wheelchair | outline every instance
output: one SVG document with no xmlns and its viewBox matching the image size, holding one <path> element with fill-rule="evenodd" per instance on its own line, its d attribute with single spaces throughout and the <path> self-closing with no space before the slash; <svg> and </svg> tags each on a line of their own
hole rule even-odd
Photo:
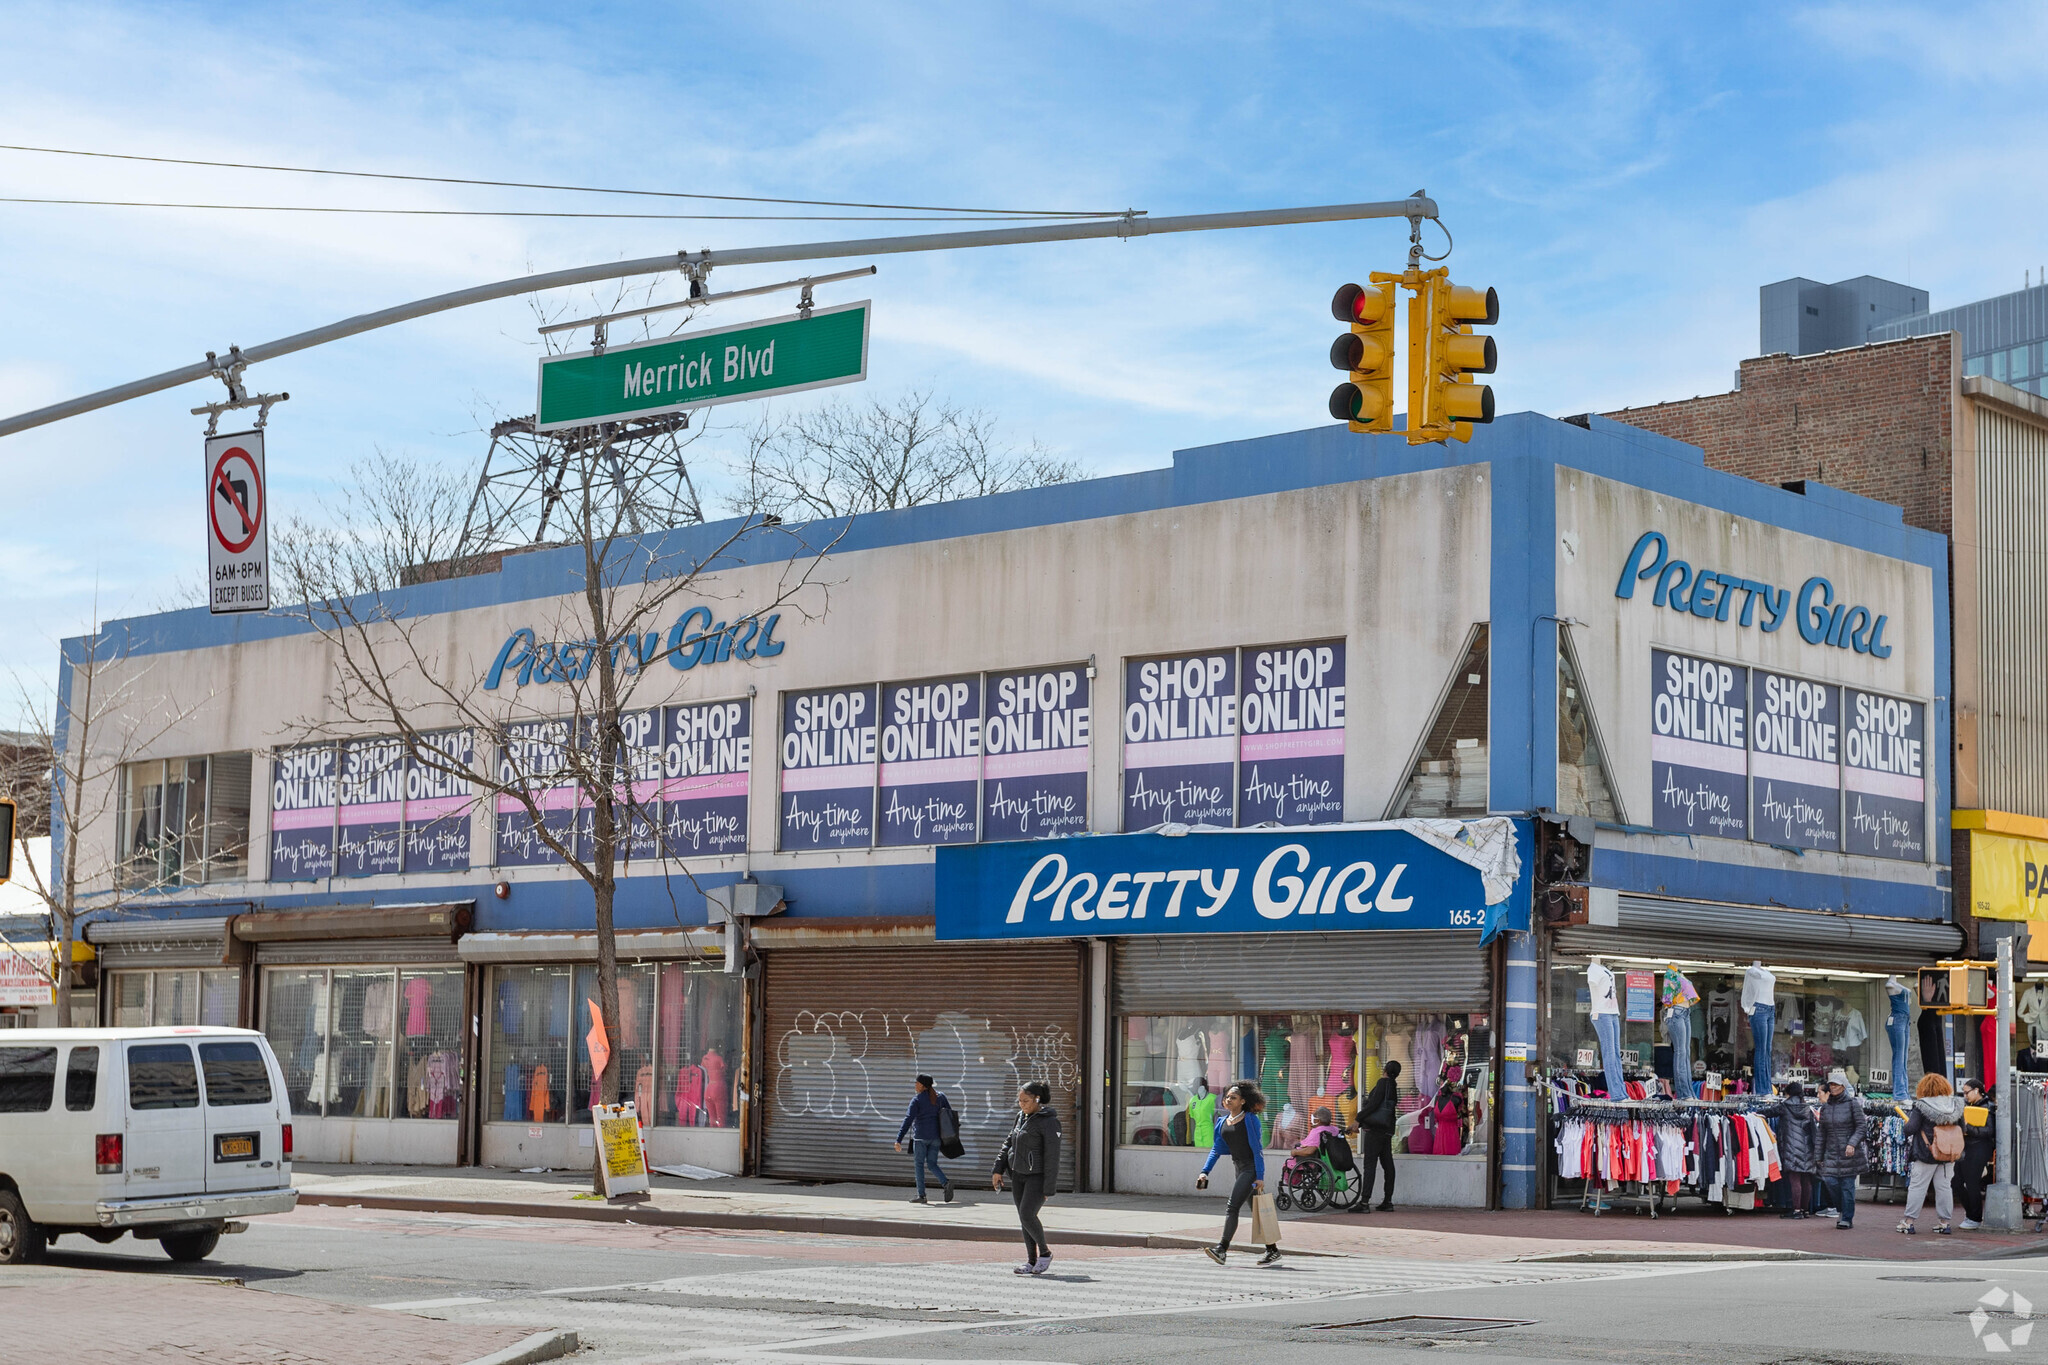
<svg viewBox="0 0 2048 1365">
<path fill-rule="evenodd" d="M 1325 1207 L 1338 1211 L 1355 1211 L 1365 1203 L 1365 1185 L 1350 1145 L 1340 1134 L 1328 1133 L 1322 1137 L 1317 1154 L 1304 1157 L 1293 1157 L 1275 1192 L 1275 1206 L 1282 1211 L 1297 1207 L 1304 1212 L 1314 1212 Z"/>
</svg>

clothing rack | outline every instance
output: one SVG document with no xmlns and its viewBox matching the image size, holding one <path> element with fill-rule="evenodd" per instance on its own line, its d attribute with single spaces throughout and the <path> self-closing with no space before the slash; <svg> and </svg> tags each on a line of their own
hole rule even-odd
<svg viewBox="0 0 2048 1365">
<path fill-rule="evenodd" d="M 1658 1128 L 1685 1128 L 1690 1138 L 1695 1121 L 1704 1116 L 1771 1115 L 1783 1109 L 1788 1098 L 1774 1094 L 1744 1094 L 1717 1100 L 1688 1100 L 1671 1097 L 1639 1100 L 1586 1097 L 1572 1087 L 1553 1080 L 1544 1082 L 1547 1114 L 1553 1123 L 1638 1124 Z M 1686 1195 L 1722 1205 L 1724 1213 L 1731 1215 L 1737 1207 L 1754 1207 L 1756 1191 L 1727 1189 L 1717 1200 L 1709 1191 L 1720 1188 L 1722 1181 L 1701 1170 L 1696 1179 L 1686 1174 L 1700 1158 L 1695 1149 L 1681 1165 L 1681 1175 L 1652 1181 L 1619 1181 L 1590 1174 L 1572 1177 L 1583 1181 L 1578 1207 L 1599 1216 L 1614 1207 L 1630 1207 L 1637 1212 L 1648 1212 L 1652 1219 Z"/>
</svg>

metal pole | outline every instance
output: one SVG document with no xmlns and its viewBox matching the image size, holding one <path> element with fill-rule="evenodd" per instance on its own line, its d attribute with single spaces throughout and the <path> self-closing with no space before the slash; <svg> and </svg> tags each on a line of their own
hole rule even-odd
<svg viewBox="0 0 2048 1365">
<path fill-rule="evenodd" d="M 1997 998 L 1995 1059 L 1996 1073 L 1995 1183 L 1986 1191 L 1983 1225 L 1992 1230 L 2018 1231 L 2023 1214 L 2021 1195 L 2014 1181 L 2013 1108 L 2010 1037 L 2014 1014 L 2012 945 L 2014 940 L 2010 936 L 1997 940 L 1998 993 Z"/>
<path fill-rule="evenodd" d="M 245 362 L 262 361 L 439 312 L 538 291 L 701 266 L 738 266 L 1047 242 L 1384 218 L 1438 218 L 1436 202 L 1421 194 L 1397 201 L 1219 213 L 1153 219 L 1134 215 L 1109 220 L 712 251 L 707 249 L 537 274 L 451 292 L 350 318 L 239 351 Z M 0 437 L 205 378 L 214 366 L 202 360 L 146 378 L 0 420 Z"/>
</svg>

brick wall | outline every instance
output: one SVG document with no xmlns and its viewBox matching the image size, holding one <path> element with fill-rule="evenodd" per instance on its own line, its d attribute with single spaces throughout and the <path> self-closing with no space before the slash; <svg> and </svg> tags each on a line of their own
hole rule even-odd
<svg viewBox="0 0 2048 1365">
<path fill-rule="evenodd" d="M 1739 391 L 1607 413 L 1607 417 L 1700 446 L 1709 466 L 1774 485 L 1809 478 L 1858 495 L 1901 506 L 1907 524 L 1950 534 L 1953 512 L 1954 334 L 1944 333 L 1801 357 L 1779 354 L 1742 361 Z"/>
</svg>

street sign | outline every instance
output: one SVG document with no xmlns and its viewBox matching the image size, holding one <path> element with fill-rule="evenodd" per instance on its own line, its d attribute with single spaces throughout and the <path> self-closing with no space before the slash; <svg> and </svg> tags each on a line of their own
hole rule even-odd
<svg viewBox="0 0 2048 1365">
<path fill-rule="evenodd" d="M 269 610 L 270 603 L 267 501 L 264 459 L 264 432 L 256 430 L 237 434 L 209 437 L 204 444 L 207 473 L 207 532 L 209 552 L 209 609 L 216 614 Z"/>
<path fill-rule="evenodd" d="M 535 423 L 539 430 L 557 430 L 627 417 L 654 415 L 865 380 L 871 300 L 813 310 L 809 317 L 793 315 L 649 341 L 541 358 Z"/>
</svg>

